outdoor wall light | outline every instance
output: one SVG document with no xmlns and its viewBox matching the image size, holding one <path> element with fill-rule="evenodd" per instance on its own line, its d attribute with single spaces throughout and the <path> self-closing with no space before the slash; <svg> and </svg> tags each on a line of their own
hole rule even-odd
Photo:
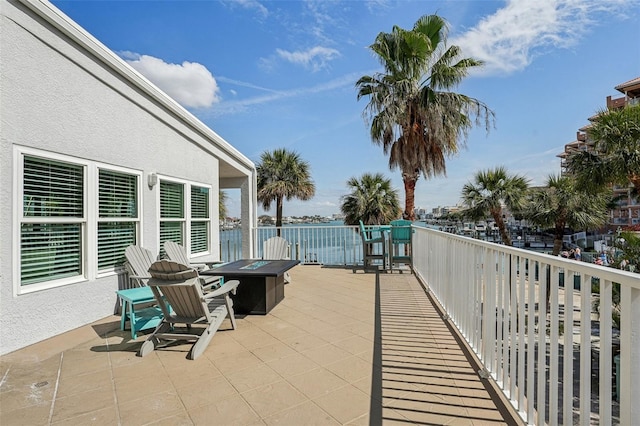
<svg viewBox="0 0 640 426">
<path fill-rule="evenodd" d="M 151 189 L 152 188 L 156 185 L 158 181 L 158 177 L 156 173 L 154 172 L 148 174 L 148 185 Z"/>
</svg>

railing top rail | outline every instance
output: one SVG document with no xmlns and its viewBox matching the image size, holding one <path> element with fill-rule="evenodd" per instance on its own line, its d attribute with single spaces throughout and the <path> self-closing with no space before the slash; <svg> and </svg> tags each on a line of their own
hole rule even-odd
<svg viewBox="0 0 640 426">
<path fill-rule="evenodd" d="M 417 226 L 413 227 L 420 232 L 427 232 L 462 243 L 471 245 L 507 254 L 511 254 L 549 265 L 592 276 L 626 285 L 640 290 L 640 278 L 639 274 L 604 266 L 574 260 L 552 255 L 480 240 L 423 227 Z"/>
</svg>

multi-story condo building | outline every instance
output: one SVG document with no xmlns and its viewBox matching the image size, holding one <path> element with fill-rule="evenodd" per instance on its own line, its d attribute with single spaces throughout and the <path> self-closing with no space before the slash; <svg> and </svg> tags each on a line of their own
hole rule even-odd
<svg viewBox="0 0 640 426">
<path fill-rule="evenodd" d="M 611 229 L 640 226 L 640 199 L 631 196 L 630 186 L 621 186 L 615 185 L 613 189 L 618 201 L 615 209 L 611 210 L 609 220 L 608 227 Z M 580 128 L 576 133 L 576 140 L 566 144 L 563 152 L 557 155 L 561 160 L 561 173 L 567 173 L 567 160 L 570 155 L 578 151 L 593 151 L 596 143 L 588 137 L 588 129 L 597 118 L 597 114 L 588 118 L 589 124 Z M 625 107 L 627 105 L 634 105 L 640 103 L 640 77 L 638 77 L 620 84 L 614 88 L 624 95 L 615 98 L 607 95 L 606 102 L 607 109 L 616 109 Z"/>
</svg>

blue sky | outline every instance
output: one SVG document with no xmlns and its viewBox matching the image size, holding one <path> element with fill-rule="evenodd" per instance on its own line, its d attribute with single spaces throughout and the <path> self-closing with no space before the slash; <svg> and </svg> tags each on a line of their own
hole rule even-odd
<svg viewBox="0 0 640 426">
<path fill-rule="evenodd" d="M 549 174 L 560 172 L 558 155 L 594 113 L 605 106 L 605 98 L 622 96 L 614 86 L 640 76 L 640 4 L 637 0 L 443 1 L 358 0 L 278 1 L 237 0 L 233 1 L 56 1 L 52 3 L 253 161 L 258 162 L 262 152 L 284 147 L 297 153 L 310 164 L 317 195 L 311 200 L 285 202 L 284 216 L 339 214 L 340 198 L 348 192 L 346 182 L 350 177 L 379 172 L 391 179 L 404 206 L 404 191 L 399 171 L 390 171 L 381 147 L 372 144 L 363 114 L 367 99 L 357 100 L 355 83 L 359 77 L 382 70 L 368 48 L 379 32 L 390 32 L 394 25 L 409 29 L 422 14 L 438 14 L 450 22 L 449 43 L 461 46 L 465 55 L 486 61 L 485 67 L 467 78 L 456 90 L 485 102 L 496 114 L 495 126 L 488 134 L 482 126 L 470 131 L 465 149 L 447 161 L 447 176 L 417 181 L 415 207 L 430 208 L 458 204 L 462 187 L 477 171 L 502 165 L 512 172 L 528 177 L 533 185 L 542 185 Z M 238 194 L 231 192 L 228 206 L 231 216 L 239 216 Z"/>
</svg>

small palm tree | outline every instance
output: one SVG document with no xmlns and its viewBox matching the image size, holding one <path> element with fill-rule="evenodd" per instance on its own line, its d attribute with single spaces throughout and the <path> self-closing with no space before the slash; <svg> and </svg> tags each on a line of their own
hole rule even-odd
<svg viewBox="0 0 640 426">
<path fill-rule="evenodd" d="M 577 190 L 575 178 L 568 176 L 562 176 L 550 175 L 544 188 L 537 189 L 531 192 L 530 202 L 525 211 L 525 217 L 532 222 L 542 227 L 554 227 L 554 244 L 552 254 L 557 257 L 562 247 L 564 231 L 566 226 L 576 229 L 592 229 L 600 227 L 607 221 L 607 206 L 611 196 L 609 191 L 603 191 L 596 193 L 589 193 Z M 549 275 L 547 275 L 546 292 L 546 302 L 548 307 L 550 300 L 550 282 Z"/>
<path fill-rule="evenodd" d="M 226 204 L 228 197 L 227 193 L 221 190 L 219 192 L 219 219 L 225 221 L 226 219 L 228 214 L 228 210 Z"/>
<path fill-rule="evenodd" d="M 607 219 L 608 210 L 607 206 L 611 196 L 610 191 L 602 191 L 595 193 L 587 193 L 576 189 L 576 180 L 570 176 L 564 176 L 550 175 L 547 179 L 546 186 L 532 191 L 530 201 L 525 212 L 525 217 L 532 222 L 542 227 L 553 227 L 554 237 L 553 255 L 557 255 L 561 252 L 565 226 L 574 229 L 596 229 L 604 225 Z"/>
<path fill-rule="evenodd" d="M 628 185 L 630 182 L 633 187 L 635 195 L 640 195 L 640 104 L 618 109 L 600 111 L 592 125 L 587 131 L 588 137 L 596 143 L 593 151 L 580 151 L 569 156 L 567 164 L 570 171 L 576 175 L 579 187 L 589 190 L 598 189 L 609 184 Z"/>
<path fill-rule="evenodd" d="M 512 242 L 503 219 L 503 205 L 513 212 L 520 212 L 525 206 L 529 180 L 519 175 L 510 175 L 504 167 L 497 168 L 478 172 L 474 178 L 474 183 L 465 184 L 462 190 L 463 203 L 465 207 L 463 214 L 474 219 L 483 219 L 490 215 L 498 228 L 502 241 L 506 245 L 511 246 Z"/>
<path fill-rule="evenodd" d="M 283 148 L 268 152 L 263 152 L 260 162 L 256 167 L 257 173 L 257 198 L 262 204 L 264 209 L 268 211 L 274 201 L 276 205 L 276 224 L 278 236 L 282 225 L 283 209 L 283 203 L 285 199 L 288 201 L 295 198 L 305 201 L 311 199 L 315 194 L 315 186 L 311 178 L 310 167 L 308 163 L 300 158 L 299 154 Z"/>
<path fill-rule="evenodd" d="M 370 47 L 384 68 L 384 72 L 362 77 L 357 81 L 358 99 L 368 96 L 369 102 L 365 110 L 371 125 L 370 134 L 373 142 L 382 146 L 385 154 L 389 154 L 389 166 L 391 170 L 400 169 L 405 189 L 405 207 L 403 218 L 415 220 L 414 203 L 416 182 L 421 174 L 426 178 L 446 174 L 446 158 L 456 153 L 462 145 L 458 143 L 459 139 L 466 139 L 468 130 L 482 118 L 488 132 L 493 120 L 493 112 L 482 102 L 462 94 L 452 92 L 472 70 L 483 65 L 481 61 L 470 58 L 460 58 L 461 49 L 457 46 L 447 46 L 448 24 L 444 19 L 436 15 L 425 15 L 418 20 L 410 31 L 394 26 L 391 33 L 380 32 Z"/>
<path fill-rule="evenodd" d="M 364 173 L 360 178 L 353 177 L 348 180 L 347 184 L 351 191 L 349 194 L 342 197 L 341 211 L 345 217 L 344 222 L 348 225 L 357 225 L 361 219 L 365 225 L 375 225 L 386 224 L 400 216 L 401 209 L 397 191 L 392 188 L 390 179 L 386 179 L 381 173 L 373 174 Z"/>
</svg>

